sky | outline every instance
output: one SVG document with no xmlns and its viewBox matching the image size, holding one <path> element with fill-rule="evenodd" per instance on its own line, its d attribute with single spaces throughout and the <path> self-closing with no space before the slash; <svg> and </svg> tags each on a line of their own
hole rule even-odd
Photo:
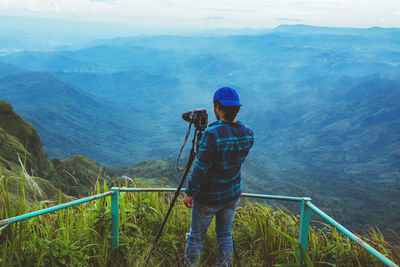
<svg viewBox="0 0 400 267">
<path fill-rule="evenodd" d="M 400 27 L 400 0 L 239 0 L 108 0 L 0 0 L 0 15 L 66 19 L 78 21 L 109 22 L 137 25 L 160 27 L 204 29 L 227 28 L 273 28 L 282 24 L 303 24 L 320 26 L 365 28 L 374 26 L 387 27 Z"/>
</svg>

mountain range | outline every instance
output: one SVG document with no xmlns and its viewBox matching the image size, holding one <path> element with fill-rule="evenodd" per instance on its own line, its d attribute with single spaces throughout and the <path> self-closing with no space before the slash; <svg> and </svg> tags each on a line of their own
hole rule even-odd
<svg viewBox="0 0 400 267">
<path fill-rule="evenodd" d="M 181 118 L 181 113 L 198 108 L 207 108 L 212 122 L 212 95 L 216 88 L 227 85 L 236 88 L 244 105 L 239 114 L 239 119 L 253 128 L 255 133 L 255 144 L 243 170 L 244 188 L 250 192 L 310 196 L 325 210 L 350 228 L 362 231 L 369 225 L 378 225 L 388 233 L 387 227 L 400 231 L 400 213 L 398 195 L 400 191 L 400 54 L 399 29 L 349 29 L 314 27 L 299 25 L 280 27 L 262 34 L 227 36 L 143 36 L 94 41 L 81 48 L 44 52 L 26 51 L 0 56 L 0 98 L 10 102 L 15 110 L 35 126 L 44 143 L 44 149 L 51 158 L 63 159 L 75 154 L 85 155 L 105 165 L 119 175 L 125 174 L 135 176 L 155 182 L 164 170 L 169 182 L 175 183 L 180 176 L 172 172 L 173 164 L 188 125 Z M 161 171 L 145 175 L 137 169 L 150 171 L 149 166 L 157 166 Z M 144 165 L 138 164 L 146 160 L 153 160 Z"/>
</svg>

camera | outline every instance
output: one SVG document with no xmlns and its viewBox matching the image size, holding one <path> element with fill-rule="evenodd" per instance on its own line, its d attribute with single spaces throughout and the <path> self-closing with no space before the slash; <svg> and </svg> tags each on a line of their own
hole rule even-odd
<svg viewBox="0 0 400 267">
<path fill-rule="evenodd" d="M 182 118 L 186 121 L 194 124 L 197 130 L 202 131 L 204 131 L 206 128 L 208 124 L 208 115 L 206 109 L 195 109 L 197 110 L 187 112 L 182 114 Z"/>
</svg>

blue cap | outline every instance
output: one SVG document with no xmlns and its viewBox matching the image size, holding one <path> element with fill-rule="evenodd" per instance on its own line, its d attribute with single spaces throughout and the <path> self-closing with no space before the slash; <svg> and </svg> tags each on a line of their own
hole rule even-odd
<svg viewBox="0 0 400 267">
<path fill-rule="evenodd" d="M 237 93 L 235 90 L 229 87 L 224 87 L 217 90 L 214 95 L 214 101 L 218 100 L 221 104 L 223 106 L 242 106 L 240 103 L 238 94 Z"/>
</svg>

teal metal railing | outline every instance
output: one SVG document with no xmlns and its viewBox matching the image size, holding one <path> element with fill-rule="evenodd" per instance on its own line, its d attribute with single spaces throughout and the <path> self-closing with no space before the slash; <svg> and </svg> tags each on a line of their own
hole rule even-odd
<svg viewBox="0 0 400 267">
<path fill-rule="evenodd" d="M 301 203 L 301 214 L 299 236 L 298 240 L 305 253 L 307 250 L 311 211 L 313 211 L 334 226 L 343 233 L 378 259 L 387 266 L 396 267 L 400 267 L 380 253 L 340 224 L 326 214 L 313 204 L 311 202 L 311 198 L 305 197 L 297 197 L 257 194 L 243 193 L 242 197 L 263 199 L 289 201 Z M 52 212 L 88 202 L 109 196 L 111 196 L 111 213 L 112 217 L 111 228 L 111 240 L 113 248 L 118 248 L 119 244 L 119 192 L 175 192 L 177 188 L 125 188 L 113 187 L 110 191 L 100 194 L 84 198 L 33 212 L 6 219 L 0 221 L 0 227 L 12 223 L 27 219 Z"/>
</svg>

